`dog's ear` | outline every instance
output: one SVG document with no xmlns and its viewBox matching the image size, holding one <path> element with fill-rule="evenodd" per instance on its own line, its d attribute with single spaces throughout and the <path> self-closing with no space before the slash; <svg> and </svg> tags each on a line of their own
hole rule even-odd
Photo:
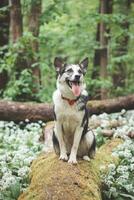
<svg viewBox="0 0 134 200">
<path fill-rule="evenodd" d="M 85 58 L 84 60 L 80 62 L 80 66 L 83 70 L 84 74 L 86 73 L 88 65 L 88 58 Z"/>
<path fill-rule="evenodd" d="M 56 70 L 58 73 L 61 69 L 63 65 L 63 62 L 61 58 L 56 57 L 54 61 L 54 65 L 56 69 Z"/>
</svg>

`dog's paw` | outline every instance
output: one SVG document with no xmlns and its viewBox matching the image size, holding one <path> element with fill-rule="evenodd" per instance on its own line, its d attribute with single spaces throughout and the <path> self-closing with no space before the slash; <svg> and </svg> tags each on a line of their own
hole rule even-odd
<svg viewBox="0 0 134 200">
<path fill-rule="evenodd" d="M 67 161 L 68 160 L 68 156 L 65 154 L 61 154 L 59 158 L 59 160 L 62 160 Z"/>
<path fill-rule="evenodd" d="M 90 162 L 90 158 L 87 156 L 83 156 L 83 160 L 85 160 L 89 162 Z"/>
<path fill-rule="evenodd" d="M 77 162 L 76 158 L 72 158 L 70 157 L 68 161 L 68 163 L 73 164 L 77 164 Z"/>
</svg>

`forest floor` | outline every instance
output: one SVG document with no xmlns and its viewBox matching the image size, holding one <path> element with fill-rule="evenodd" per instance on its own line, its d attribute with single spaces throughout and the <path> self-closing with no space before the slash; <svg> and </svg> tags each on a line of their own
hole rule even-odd
<svg viewBox="0 0 134 200">
<path fill-rule="evenodd" d="M 29 182 L 29 177 L 28 175 L 31 169 L 30 168 L 31 163 L 41 152 L 45 152 L 52 151 L 52 143 L 51 141 L 52 131 L 54 123 L 50 122 L 46 124 L 40 121 L 37 123 L 31 123 L 27 120 L 24 122 L 20 122 L 19 124 L 15 124 L 12 120 L 12 122 L 0 121 L 0 165 L 0 173 L 1 177 L 0 182 L 0 190 L 2 191 L 0 195 L 0 199 L 8 199 L 12 200 L 17 198 L 22 191 L 28 186 Z M 98 149 L 102 145 L 108 140 L 113 137 L 115 138 L 117 137 L 122 138 L 126 140 L 134 137 L 134 110 L 128 111 L 123 110 L 118 113 L 108 114 L 104 113 L 99 115 L 91 115 L 89 125 L 91 130 L 95 133 L 97 142 Z M 43 143 L 45 138 L 45 144 Z"/>
</svg>

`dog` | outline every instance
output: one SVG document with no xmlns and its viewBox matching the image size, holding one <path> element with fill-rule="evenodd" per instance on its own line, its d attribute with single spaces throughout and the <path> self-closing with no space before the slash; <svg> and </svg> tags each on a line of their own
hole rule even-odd
<svg viewBox="0 0 134 200">
<path fill-rule="evenodd" d="M 57 90 L 53 92 L 54 112 L 55 124 L 53 134 L 53 143 L 54 149 L 60 160 L 68 161 L 68 163 L 77 164 L 77 158 L 82 158 L 86 160 L 90 160 L 90 158 L 94 158 L 95 152 L 96 141 L 93 132 L 88 129 L 88 125 L 89 113 L 87 107 L 86 109 L 86 104 L 88 100 L 88 94 L 86 90 L 86 86 L 84 82 L 84 77 L 86 73 L 88 65 L 88 57 L 78 64 L 67 64 L 63 62 L 60 58 L 56 57 L 54 61 L 54 65 L 56 70 L 57 76 Z"/>
</svg>

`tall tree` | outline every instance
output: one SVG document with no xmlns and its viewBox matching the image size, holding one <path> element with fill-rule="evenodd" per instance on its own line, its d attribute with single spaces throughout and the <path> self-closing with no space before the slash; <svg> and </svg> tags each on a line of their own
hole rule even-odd
<svg viewBox="0 0 134 200">
<path fill-rule="evenodd" d="M 33 52 L 34 52 L 38 53 L 39 49 L 39 44 L 38 39 L 37 39 L 39 35 L 40 23 L 41 9 L 42 1 L 40 0 L 33 0 L 31 6 L 29 16 L 29 20 L 28 18 L 29 23 L 28 24 L 29 30 L 35 38 L 32 43 L 32 48 Z M 37 65 L 33 68 L 32 68 L 34 79 L 35 77 L 35 83 L 40 84 L 41 80 L 40 80 L 41 78 L 39 65 Z M 38 58 L 37 57 L 33 59 L 31 65 L 37 62 L 38 62 Z"/>
<path fill-rule="evenodd" d="M 21 0 L 9 0 L 10 10 L 10 37 L 12 42 L 15 43 L 19 37 L 20 38 L 22 35 L 23 29 L 22 20 L 21 5 Z"/>
<path fill-rule="evenodd" d="M 106 79 L 107 77 L 107 72 L 108 54 L 108 39 L 109 39 L 107 35 L 109 34 L 110 30 L 107 26 L 105 22 L 101 20 L 101 22 L 97 25 L 97 29 L 96 40 L 98 44 L 99 42 L 99 49 L 98 47 L 95 51 L 94 62 L 94 66 L 92 76 L 93 79 L 95 79 L 99 77 L 99 73 L 101 79 Z M 99 9 L 100 16 L 106 14 L 111 14 L 112 12 L 112 5 L 113 1 L 112 0 L 106 1 L 108 0 L 100 0 L 100 4 Z M 102 87 L 101 90 L 101 99 L 103 99 L 107 98 L 107 91 L 106 89 Z"/>
<path fill-rule="evenodd" d="M 118 0 L 115 6 L 116 12 L 117 12 L 124 16 L 123 20 L 118 25 L 120 28 L 122 32 L 122 33 L 119 38 L 118 36 L 117 38 L 115 42 L 116 42 L 116 49 L 114 49 L 114 56 L 120 58 L 116 64 L 115 62 L 114 69 L 113 78 L 113 82 L 115 89 L 118 85 L 119 87 L 123 87 L 125 86 L 126 70 L 126 64 L 122 58 L 126 55 L 127 55 L 128 51 L 129 33 L 129 28 L 130 24 L 128 16 L 131 11 L 131 6 L 132 0 L 122 0 L 124 1 Z"/>
<path fill-rule="evenodd" d="M 13 65 L 14 71 L 12 75 L 10 76 L 9 85 L 11 85 L 11 83 L 19 83 L 17 87 L 19 92 L 15 94 L 14 94 L 13 98 L 24 99 L 32 99 L 36 97 L 32 93 L 38 90 L 37 89 L 39 84 L 40 71 L 38 65 L 37 67 L 38 60 L 38 56 L 36 56 L 38 52 L 39 47 L 38 45 L 39 23 L 39 18 L 41 11 L 41 0 L 32 0 L 30 5 L 28 5 L 28 9 L 30 6 L 30 10 L 29 14 L 27 11 L 27 14 L 29 21 L 28 27 L 30 32 L 32 32 L 33 37 L 29 38 L 29 36 L 23 35 L 23 22 L 24 16 L 22 13 L 23 9 L 24 1 L 20 0 L 9 0 L 10 10 L 10 39 L 11 43 L 16 43 L 19 45 L 12 46 L 15 44 L 13 44 L 9 50 L 13 51 L 14 53 L 14 50 L 16 54 Z M 23 85 L 27 85 L 26 89 Z M 24 78 L 22 77 L 27 76 Z M 28 3 L 28 1 L 25 2 Z"/>
<path fill-rule="evenodd" d="M 93 63 L 93 67 L 92 78 L 95 79 L 99 77 L 99 73 L 100 59 L 100 50 L 101 49 L 97 48 L 95 50 Z M 100 39 L 100 23 L 97 24 L 96 40 L 97 45 L 99 45 Z M 99 6 L 99 15 L 100 13 L 100 4 Z"/>
<path fill-rule="evenodd" d="M 8 4 L 8 0 L 1 0 L 0 3 L 0 10 L 1 8 L 0 15 L 0 47 L 1 47 L 8 44 L 9 36 L 9 13 Z M 7 73 L 5 69 L 2 69 L 2 71 L 0 71 L 0 89 L 4 89 L 6 85 L 8 78 Z M 0 55 L 0 59 L 4 59 L 3 58 L 5 51 L 2 52 L 4 53 Z"/>
</svg>

